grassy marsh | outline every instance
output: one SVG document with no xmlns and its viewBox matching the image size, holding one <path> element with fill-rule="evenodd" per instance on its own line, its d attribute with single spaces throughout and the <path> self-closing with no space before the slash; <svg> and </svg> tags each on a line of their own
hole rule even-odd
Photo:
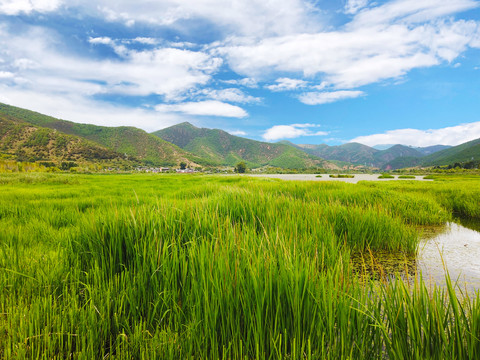
<svg viewBox="0 0 480 360">
<path fill-rule="evenodd" d="M 356 176 L 349 174 L 330 174 L 329 177 L 332 178 L 353 178 Z"/>
<path fill-rule="evenodd" d="M 126 175 L 0 174 L 0 357 L 9 359 L 46 358 L 177 359 L 181 358 L 222 359 L 473 358 L 480 356 L 480 307 L 478 294 L 458 299 L 451 282 L 445 289 L 428 290 L 422 280 L 410 285 L 399 280 L 388 283 L 362 282 L 354 275 L 351 258 L 353 253 L 384 251 L 413 254 L 418 244 L 417 225 L 444 224 L 456 213 L 478 219 L 480 215 L 479 197 L 480 183 L 474 179 L 425 183 L 402 182 L 346 184 L 342 183 L 284 182 L 276 180 L 243 177 Z"/>
</svg>

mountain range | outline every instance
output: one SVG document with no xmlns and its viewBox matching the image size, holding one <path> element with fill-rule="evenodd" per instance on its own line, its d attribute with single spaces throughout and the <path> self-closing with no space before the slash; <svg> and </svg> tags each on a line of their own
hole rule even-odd
<svg viewBox="0 0 480 360">
<path fill-rule="evenodd" d="M 438 145 L 426 147 L 411 147 L 399 144 L 386 146 L 383 150 L 379 150 L 374 147 L 370 147 L 362 144 L 353 142 L 335 146 L 329 146 L 325 144 L 316 145 L 306 144 L 296 144 L 286 141 L 282 141 L 283 144 L 288 144 L 303 150 L 308 153 L 329 160 L 334 160 L 383 169 L 396 169 L 420 165 L 428 162 L 431 165 L 445 165 L 434 160 L 438 159 L 443 162 L 442 156 L 438 157 L 429 157 L 429 155 L 442 151 L 452 148 L 446 145 Z M 444 154 L 451 154 L 448 151 Z"/>
<path fill-rule="evenodd" d="M 270 166 L 294 169 L 311 168 L 315 167 L 337 169 L 336 165 L 290 146 L 256 141 L 231 135 L 222 130 L 197 128 L 187 122 L 151 134 L 134 127 L 108 127 L 77 123 L 60 119 L 0 103 L 0 152 L 23 161 L 120 161 L 129 163 L 159 166 L 175 166 L 184 161 L 189 166 L 233 166 L 240 161 L 245 161 L 249 167 Z M 65 150 L 59 151 L 61 144 L 65 144 Z"/>
<path fill-rule="evenodd" d="M 186 122 L 151 133 L 134 127 L 109 127 L 75 123 L 0 103 L 0 154 L 22 161 L 62 161 L 124 163 L 132 165 L 174 166 L 184 161 L 188 166 L 233 166 L 244 160 L 249 168 L 271 166 L 289 169 L 323 168 L 330 169 L 339 169 L 338 165 L 351 164 L 388 170 L 408 167 L 423 166 L 448 165 L 480 159 L 480 138 L 454 147 L 443 145 L 423 147 L 413 147 L 402 145 L 379 145 L 381 150 L 358 143 L 348 143 L 336 146 L 305 144 L 297 144 L 287 141 L 272 143 L 263 142 L 232 135 L 223 130 L 200 128 Z"/>
<path fill-rule="evenodd" d="M 0 118 L 3 122 L 0 126 L 1 152 L 9 154 L 15 154 L 19 151 L 25 150 L 25 144 L 30 142 L 30 136 L 39 137 L 35 134 L 44 134 L 44 143 L 38 143 L 36 147 L 32 149 L 33 156 L 27 157 L 31 160 L 71 160 L 82 161 L 103 160 L 104 154 L 93 158 L 79 154 L 72 156 L 68 151 L 53 158 L 47 150 L 51 145 L 53 134 L 61 134 L 62 137 L 69 136 L 70 141 L 81 144 L 92 149 L 96 149 L 112 153 L 110 160 L 119 159 L 132 163 L 139 163 L 160 166 L 173 166 L 185 161 L 189 166 L 208 165 L 207 161 L 183 150 L 178 147 L 140 129 L 133 127 L 108 127 L 85 124 L 81 124 L 59 119 L 16 107 L 0 104 Z M 12 126 L 25 129 L 23 132 L 12 131 Z"/>
<path fill-rule="evenodd" d="M 333 164 L 326 161 L 314 154 L 309 154 L 302 150 L 285 144 L 261 142 L 232 135 L 220 129 L 216 129 L 198 128 L 187 122 L 151 133 L 164 140 L 174 144 L 187 151 L 219 165 L 228 165 L 233 166 L 240 161 L 245 161 L 248 167 L 253 168 L 259 167 L 267 165 L 284 168 L 304 168 L 319 167 L 332 169 L 337 167 Z"/>
</svg>

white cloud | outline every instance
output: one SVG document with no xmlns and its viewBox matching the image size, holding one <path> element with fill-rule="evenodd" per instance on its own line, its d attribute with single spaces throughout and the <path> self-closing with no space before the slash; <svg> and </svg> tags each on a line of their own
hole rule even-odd
<svg viewBox="0 0 480 360">
<path fill-rule="evenodd" d="M 402 77 L 412 69 L 433 66 L 445 61 L 451 62 L 470 46 L 476 46 L 480 35 L 479 25 L 476 21 L 452 20 L 444 20 L 444 15 L 451 15 L 479 4 L 469 0 L 454 0 L 440 3 L 432 0 L 402 0 L 362 10 L 342 30 L 304 34 L 295 34 L 266 38 L 256 42 L 234 39 L 226 45 L 214 50 L 226 59 L 231 68 L 241 75 L 263 79 L 273 76 L 277 73 L 303 73 L 305 77 L 320 78 L 336 88 L 349 89 L 385 80 Z M 419 24 L 405 21 L 420 18 L 427 19 L 426 23 Z M 430 14 L 426 18 L 424 12 Z"/>
<path fill-rule="evenodd" d="M 473 122 L 445 128 L 424 130 L 414 129 L 401 129 L 388 131 L 384 133 L 358 137 L 351 140 L 351 142 L 358 142 L 369 146 L 373 146 L 379 144 L 401 144 L 420 147 L 430 146 L 439 144 L 444 145 L 450 145 L 454 146 L 463 143 L 480 138 L 480 122 Z"/>
<path fill-rule="evenodd" d="M 155 108 L 158 112 L 165 113 L 175 112 L 197 116 L 216 116 L 227 117 L 242 118 L 248 116 L 248 113 L 240 107 L 214 100 L 207 100 L 209 101 L 192 102 L 188 102 L 176 104 L 161 104 L 156 106 Z"/>
<path fill-rule="evenodd" d="M 209 99 L 221 101 L 224 101 L 238 103 L 257 103 L 261 101 L 261 98 L 251 96 L 246 94 L 240 90 L 235 88 L 228 88 L 226 89 L 203 89 L 197 92 L 196 95 Z"/>
<path fill-rule="evenodd" d="M 286 78 L 278 78 L 275 82 L 277 83 L 275 84 L 266 86 L 269 90 L 274 91 L 289 91 L 298 89 L 307 86 L 308 82 L 304 81 L 305 80 Z"/>
<path fill-rule="evenodd" d="M 361 9 L 367 6 L 369 0 L 347 0 L 346 4 L 345 5 L 345 13 L 350 14 L 354 14 L 358 12 Z"/>
<path fill-rule="evenodd" d="M 150 45 L 155 45 L 158 43 L 157 39 L 148 37 L 136 37 L 136 38 L 132 40 L 132 41 L 143 44 Z"/>
<path fill-rule="evenodd" d="M 238 85 L 251 88 L 258 88 L 258 84 L 256 79 L 252 78 L 241 78 L 243 79 L 235 80 L 224 80 L 224 82 L 230 84 L 234 85 Z"/>
<path fill-rule="evenodd" d="M 262 136 L 264 140 L 269 141 L 274 141 L 282 139 L 287 139 L 296 138 L 302 136 L 324 136 L 328 134 L 328 132 L 320 131 L 313 132 L 308 128 L 317 127 L 320 125 L 308 124 L 292 124 L 290 125 L 276 125 L 266 130 L 266 131 Z"/>
<path fill-rule="evenodd" d="M 228 131 L 228 133 L 232 134 L 230 135 L 239 136 L 245 136 L 248 134 L 244 131 L 240 130 L 231 130 L 233 131 Z"/>
<path fill-rule="evenodd" d="M 44 13 L 51 12 L 57 10 L 60 6 L 63 0 L 0 0 L 0 13 L 8 15 L 17 15 L 23 13 L 30 14 L 28 13 L 35 12 Z"/>
<path fill-rule="evenodd" d="M 108 37 L 96 37 L 94 38 L 90 37 L 88 41 L 92 44 L 98 44 L 111 45 L 114 43 L 112 39 Z"/>
<path fill-rule="evenodd" d="M 0 79 L 10 79 L 14 77 L 15 76 L 12 72 L 4 71 L 0 71 Z"/>
<path fill-rule="evenodd" d="M 309 92 L 301 94 L 298 98 L 303 103 L 309 105 L 316 105 L 330 103 L 346 99 L 356 98 L 364 95 L 364 91 L 354 91 L 342 90 L 344 91 L 324 92 Z"/>
<path fill-rule="evenodd" d="M 104 61 L 97 65 L 97 69 L 93 69 L 90 76 L 108 82 L 110 92 L 134 95 L 143 95 L 154 94 L 165 95 L 167 99 L 175 99 L 183 92 L 193 88 L 197 85 L 204 85 L 209 82 L 211 78 L 210 74 L 216 71 L 222 63 L 221 59 L 217 57 L 212 57 L 208 54 L 203 52 L 161 47 L 144 51 L 131 50 L 107 38 L 100 38 L 100 40 L 92 39 L 98 43 L 110 45 L 123 60 L 118 62 Z"/>
<path fill-rule="evenodd" d="M 93 47 L 102 44 L 112 46 L 119 56 L 119 60 L 98 60 L 71 55 L 55 49 L 57 34 L 33 26 L 27 33 L 14 34 L 0 30 L 0 42 L 4 45 L 0 52 L 5 61 L 2 66 L 6 71 L 14 73 L 16 77 L 28 79 L 28 90 L 61 92 L 70 91 L 75 92 L 77 87 L 80 92 L 86 88 L 86 82 L 94 82 L 96 86 L 89 86 L 86 95 L 109 93 L 136 96 L 146 96 L 152 94 L 163 95 L 167 99 L 175 99 L 185 92 L 208 83 L 221 64 L 222 60 L 203 52 L 160 47 L 148 50 L 132 50 L 107 37 L 90 38 Z M 55 83 L 55 89 L 50 88 L 50 83 Z"/>
<path fill-rule="evenodd" d="M 311 89 L 320 90 L 324 90 L 329 85 L 328 82 L 324 81 L 317 85 L 311 86 L 310 87 Z"/>
<path fill-rule="evenodd" d="M 211 27 L 215 27 L 228 34 L 254 36 L 259 37 L 267 35 L 276 35 L 297 32 L 303 32 L 318 29 L 318 21 L 312 21 L 312 7 L 309 1 L 299 0 L 277 0 L 273 1 L 257 0 L 167 0 L 158 1 L 144 0 L 133 1 L 129 0 L 100 0 L 93 2 L 86 2 L 82 0 L 70 0 L 69 6 L 77 5 L 92 16 L 106 17 L 108 21 L 117 21 L 130 25 L 140 22 L 164 26 L 185 26 L 185 21 L 181 24 L 181 20 L 190 20 L 195 19 L 209 22 Z"/>
<path fill-rule="evenodd" d="M 450 0 L 446 1 L 430 0 L 395 0 L 386 3 L 383 5 L 370 8 L 360 12 L 349 26 L 352 27 L 361 27 L 394 22 L 414 23 L 430 21 L 430 20 L 475 8 L 479 6 L 478 2 L 474 0 Z"/>
</svg>

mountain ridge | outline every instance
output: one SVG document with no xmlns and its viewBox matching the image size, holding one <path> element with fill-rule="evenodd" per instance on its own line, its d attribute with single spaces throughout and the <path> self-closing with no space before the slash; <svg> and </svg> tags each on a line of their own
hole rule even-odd
<svg viewBox="0 0 480 360">
<path fill-rule="evenodd" d="M 245 161 L 250 167 L 273 166 L 285 168 L 297 168 L 324 167 L 332 169 L 337 168 L 334 164 L 328 162 L 316 156 L 308 154 L 303 151 L 289 145 L 283 144 L 262 142 L 232 135 L 225 131 L 220 129 L 199 128 L 187 122 L 185 122 L 151 133 L 166 141 L 170 142 L 190 152 L 207 159 L 220 165 L 234 165 L 239 161 Z"/>
<path fill-rule="evenodd" d="M 267 166 L 295 169 L 320 167 L 330 169 L 340 169 L 330 160 L 342 165 L 354 164 L 390 170 L 408 167 L 453 165 L 480 159 L 480 138 L 455 146 L 437 145 L 425 147 L 414 147 L 397 144 L 385 150 L 378 150 L 363 144 L 353 142 L 335 146 L 306 144 L 295 144 L 286 140 L 275 143 L 263 142 L 232 135 L 221 129 L 199 128 L 187 122 L 182 123 L 151 133 L 131 126 L 109 127 L 77 123 L 52 117 L 28 110 L 0 103 L 0 151 L 9 156 L 37 161 L 51 159 L 60 160 L 98 160 L 139 162 L 146 165 L 174 166 L 184 161 L 188 166 L 216 166 L 225 165 L 232 166 L 241 161 L 245 161 L 251 168 Z"/>
<path fill-rule="evenodd" d="M 176 165 L 181 162 L 185 162 L 190 166 L 195 166 L 199 164 L 207 164 L 209 163 L 185 151 L 180 148 L 146 132 L 137 128 L 128 126 L 114 127 L 109 127 L 78 123 L 59 119 L 32 111 L 0 103 L 0 114 L 10 117 L 13 121 L 26 123 L 31 125 L 58 131 L 67 135 L 77 136 L 90 141 L 102 147 L 110 149 L 127 157 L 131 157 L 139 160 L 146 164 L 161 166 L 171 166 Z"/>
<path fill-rule="evenodd" d="M 105 161 L 123 162 L 127 159 L 119 153 L 90 141 L 76 136 L 70 135 L 54 130 L 16 121 L 0 113 L 0 152 L 8 156 L 13 157 L 19 161 L 35 162 L 36 161 L 55 161 L 58 163 L 65 161 L 78 161 L 82 162 Z"/>
</svg>

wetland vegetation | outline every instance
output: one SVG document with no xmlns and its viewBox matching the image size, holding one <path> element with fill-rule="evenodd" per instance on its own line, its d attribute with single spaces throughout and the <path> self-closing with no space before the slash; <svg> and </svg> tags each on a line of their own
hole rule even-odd
<svg viewBox="0 0 480 360">
<path fill-rule="evenodd" d="M 480 217 L 480 183 L 476 177 L 448 177 L 431 182 L 362 182 L 356 185 L 337 182 L 287 182 L 274 179 L 236 176 L 168 175 L 84 175 L 30 173 L 0 175 L 0 357 L 8 359 L 55 358 L 95 359 L 382 359 L 448 358 L 469 359 L 480 358 L 480 299 L 478 293 L 460 294 L 448 278 L 445 287 L 429 288 L 420 277 L 410 284 L 399 277 L 390 281 L 365 281 L 355 269 L 355 255 L 386 252 L 413 257 L 419 244 L 419 226 L 444 224 L 456 216 L 477 221 Z"/>
<path fill-rule="evenodd" d="M 354 175 L 350 174 L 330 174 L 329 177 L 334 178 L 354 178 Z"/>
</svg>

